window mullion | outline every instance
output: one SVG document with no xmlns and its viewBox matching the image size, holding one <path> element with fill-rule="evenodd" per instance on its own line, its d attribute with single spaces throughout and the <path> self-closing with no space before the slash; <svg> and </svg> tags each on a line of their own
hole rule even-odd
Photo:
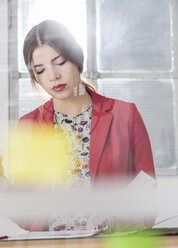
<svg viewBox="0 0 178 248">
<path fill-rule="evenodd" d="M 175 116 L 176 122 L 175 126 L 176 144 L 176 155 L 178 160 L 178 18 L 177 14 L 178 8 L 178 4 L 177 0 L 171 0 L 172 14 L 172 28 L 173 32 L 171 36 L 172 38 L 173 59 L 174 67 L 173 65 L 174 71 L 174 78 L 173 76 L 174 81 L 175 93 L 174 95 L 175 99 Z M 178 173 L 178 163 L 177 165 L 177 175 Z"/>
<path fill-rule="evenodd" d="M 148 80 L 155 79 L 159 80 L 164 79 L 170 79 L 175 78 L 176 74 L 175 76 L 174 72 L 108 72 L 104 71 L 106 72 L 98 72 L 98 78 L 102 79 L 107 78 L 118 78 L 137 79 L 141 79 L 145 80 L 146 79 Z"/>
<path fill-rule="evenodd" d="M 8 47 L 9 53 L 9 120 L 12 121 L 17 120 L 19 115 L 18 116 L 19 110 L 18 111 L 19 102 L 19 95 L 18 76 L 17 78 L 18 70 L 18 38 L 17 33 L 18 35 L 17 28 L 17 20 L 18 4 L 18 0 L 9 0 L 8 4 L 9 6 L 9 11 L 8 15 L 10 16 L 9 31 L 9 49 Z"/>
<path fill-rule="evenodd" d="M 86 9 L 87 21 L 87 70 L 85 75 L 84 76 L 96 87 L 97 87 L 96 80 L 98 76 L 97 71 L 96 51 L 96 5 L 95 0 L 86 0 L 86 5 L 87 11 Z"/>
</svg>

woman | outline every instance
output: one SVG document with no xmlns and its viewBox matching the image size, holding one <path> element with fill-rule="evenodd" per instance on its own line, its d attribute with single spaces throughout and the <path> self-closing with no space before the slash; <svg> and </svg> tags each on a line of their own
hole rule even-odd
<svg viewBox="0 0 178 248">
<path fill-rule="evenodd" d="M 24 42 L 24 58 L 32 80 L 33 84 L 38 83 L 52 98 L 48 102 L 20 118 L 19 125 L 20 126 L 27 122 L 27 124 L 40 126 L 42 124 L 46 124 L 52 127 L 62 129 L 68 136 L 72 132 L 78 137 L 78 141 L 76 151 L 76 155 L 71 173 L 74 177 L 75 185 L 79 184 L 83 187 L 89 187 L 96 182 L 103 182 L 121 177 L 128 178 L 133 178 L 142 170 L 154 178 L 155 176 L 152 153 L 148 134 L 142 119 L 136 107 L 133 103 L 129 103 L 113 99 L 107 98 L 96 93 L 93 87 L 87 83 L 83 82 L 80 77 L 83 67 L 83 53 L 81 48 L 77 43 L 69 31 L 61 24 L 50 20 L 46 20 L 35 26 L 31 30 L 27 35 Z"/>
</svg>

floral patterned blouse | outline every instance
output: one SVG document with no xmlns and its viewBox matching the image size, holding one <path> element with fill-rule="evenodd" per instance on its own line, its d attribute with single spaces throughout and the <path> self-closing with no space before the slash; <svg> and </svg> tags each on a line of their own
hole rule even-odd
<svg viewBox="0 0 178 248">
<path fill-rule="evenodd" d="M 68 172 L 70 178 L 70 182 L 71 186 L 75 186 L 83 189 L 88 189 L 90 186 L 90 182 L 89 159 L 89 152 L 90 132 L 92 109 L 92 105 L 90 105 L 87 110 L 77 115 L 65 115 L 61 113 L 54 110 L 54 118 L 53 122 L 54 128 L 56 132 L 60 131 L 64 132 L 72 145 L 74 151 L 72 160 L 71 167 Z M 89 216 L 55 216 L 51 218 L 49 226 L 49 231 L 72 230 L 77 230 L 75 229 L 82 230 L 93 229 L 93 225 L 88 217 Z"/>
</svg>

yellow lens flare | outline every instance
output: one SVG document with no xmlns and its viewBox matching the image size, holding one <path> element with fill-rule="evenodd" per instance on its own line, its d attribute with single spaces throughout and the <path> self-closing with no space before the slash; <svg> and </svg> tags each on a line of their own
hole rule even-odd
<svg viewBox="0 0 178 248">
<path fill-rule="evenodd" d="M 22 185 L 33 186 L 37 185 L 52 186 L 63 186 L 69 177 L 68 176 L 70 170 L 71 164 L 73 158 L 72 154 L 72 148 L 70 144 L 70 140 L 65 137 L 64 133 L 60 132 L 56 133 L 53 129 L 46 127 L 42 128 L 37 128 L 29 129 L 24 128 L 16 132 L 11 131 L 9 135 L 9 148 L 8 153 L 9 173 L 9 177 L 11 181 L 18 185 Z"/>
</svg>

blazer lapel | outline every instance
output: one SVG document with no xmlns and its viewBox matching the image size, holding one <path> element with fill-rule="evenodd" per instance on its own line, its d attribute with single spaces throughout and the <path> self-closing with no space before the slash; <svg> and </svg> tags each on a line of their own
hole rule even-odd
<svg viewBox="0 0 178 248">
<path fill-rule="evenodd" d="M 109 109 L 111 109 L 114 101 L 106 98 L 95 93 L 91 93 L 92 98 L 93 102 L 93 106 L 91 123 L 90 140 L 90 151 L 89 160 L 90 176 L 91 182 L 93 181 L 96 173 L 99 162 L 103 149 L 107 136 L 113 116 L 112 113 L 108 112 Z"/>
<path fill-rule="evenodd" d="M 113 107 L 114 101 L 113 99 L 109 99 L 102 96 L 92 91 L 87 88 L 87 92 L 91 95 L 93 104 L 92 117 L 91 121 L 90 142 L 89 167 L 90 169 L 90 177 L 91 181 L 93 181 L 96 173 L 99 162 L 103 149 L 107 136 L 113 116 L 109 111 Z M 49 127 L 53 127 L 53 103 L 52 99 L 46 103 L 41 110 L 43 123 L 48 124 Z"/>
</svg>

